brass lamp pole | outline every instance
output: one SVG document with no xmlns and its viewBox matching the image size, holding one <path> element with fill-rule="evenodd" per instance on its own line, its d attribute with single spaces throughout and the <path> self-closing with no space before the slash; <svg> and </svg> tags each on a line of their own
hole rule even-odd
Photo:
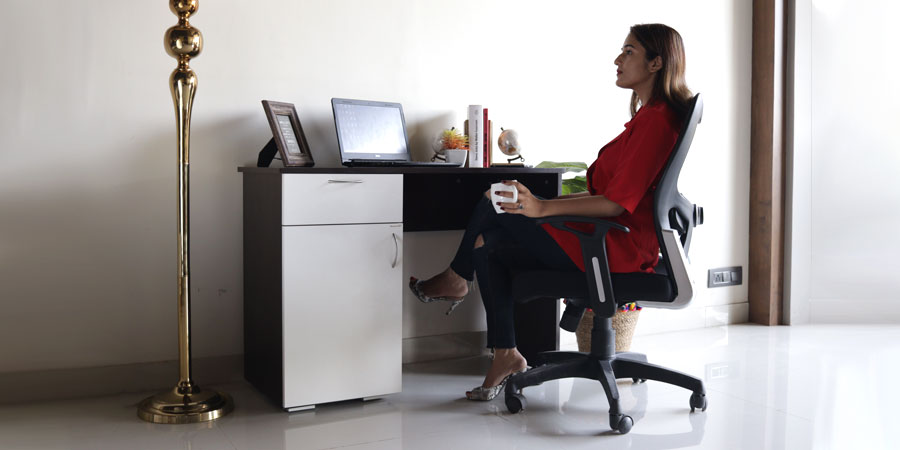
<svg viewBox="0 0 900 450">
<path fill-rule="evenodd" d="M 170 0 L 170 8 L 179 18 L 179 23 L 166 31 L 165 42 L 167 53 L 178 60 L 178 66 L 170 76 L 170 86 L 175 108 L 178 136 L 177 216 L 178 220 L 177 256 L 178 276 L 177 302 L 178 312 L 179 381 L 173 389 L 159 393 L 142 401 L 138 407 L 138 417 L 149 422 L 177 424 L 210 421 L 223 416 L 233 410 L 233 401 L 227 394 L 214 391 L 202 391 L 191 379 L 190 333 L 189 192 L 189 155 L 190 121 L 192 103 L 198 82 L 195 74 L 188 66 L 190 58 L 198 56 L 202 48 L 202 34 L 188 23 L 189 16 L 197 11 L 199 0 Z"/>
</svg>

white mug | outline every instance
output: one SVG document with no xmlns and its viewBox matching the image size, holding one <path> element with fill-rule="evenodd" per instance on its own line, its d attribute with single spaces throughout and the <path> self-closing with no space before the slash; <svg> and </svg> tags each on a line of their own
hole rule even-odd
<svg viewBox="0 0 900 450">
<path fill-rule="evenodd" d="M 444 151 L 446 162 L 456 164 L 461 167 L 465 164 L 468 154 L 468 150 L 460 149 L 448 149 Z"/>
<path fill-rule="evenodd" d="M 491 184 L 491 201 L 497 214 L 505 213 L 497 203 L 500 202 L 509 203 L 517 201 L 518 195 L 515 185 L 507 185 L 499 182 Z M 512 193 L 512 198 L 502 197 L 496 194 L 496 191 L 506 191 Z"/>
</svg>

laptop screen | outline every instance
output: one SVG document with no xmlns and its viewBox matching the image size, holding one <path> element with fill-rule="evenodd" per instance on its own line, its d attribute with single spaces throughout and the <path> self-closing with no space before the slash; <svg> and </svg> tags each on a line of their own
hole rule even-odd
<svg viewBox="0 0 900 450">
<path fill-rule="evenodd" d="M 333 98 L 332 104 L 339 147 L 343 161 L 355 159 L 390 160 L 409 161 L 409 155 L 404 115 L 400 103 L 394 103 Z"/>
</svg>

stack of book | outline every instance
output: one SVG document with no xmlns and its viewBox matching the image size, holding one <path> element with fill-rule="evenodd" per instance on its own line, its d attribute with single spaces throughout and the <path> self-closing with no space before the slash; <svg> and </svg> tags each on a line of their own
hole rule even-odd
<svg viewBox="0 0 900 450">
<path fill-rule="evenodd" d="M 469 105 L 468 110 L 468 120 L 465 121 L 464 132 L 468 137 L 469 143 L 469 150 L 468 167 L 474 167 L 483 168 L 490 167 L 492 158 L 492 138 L 493 132 L 492 123 L 488 117 L 488 109 L 481 106 L 483 105 Z"/>
</svg>

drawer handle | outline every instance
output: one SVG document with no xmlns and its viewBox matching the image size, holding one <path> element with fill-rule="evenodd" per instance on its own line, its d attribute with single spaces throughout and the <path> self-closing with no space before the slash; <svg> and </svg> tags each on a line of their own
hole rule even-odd
<svg viewBox="0 0 900 450">
<path fill-rule="evenodd" d="M 395 249 L 395 254 L 394 259 L 391 265 L 391 268 L 395 268 L 398 262 L 399 256 L 399 248 L 398 237 L 396 233 L 392 233 L 393 241 L 394 239 Z"/>
<path fill-rule="evenodd" d="M 363 183 L 363 180 L 338 180 L 330 179 L 329 178 L 328 183 Z"/>
</svg>

